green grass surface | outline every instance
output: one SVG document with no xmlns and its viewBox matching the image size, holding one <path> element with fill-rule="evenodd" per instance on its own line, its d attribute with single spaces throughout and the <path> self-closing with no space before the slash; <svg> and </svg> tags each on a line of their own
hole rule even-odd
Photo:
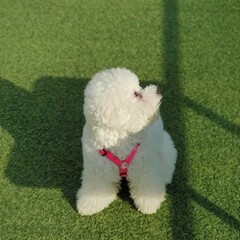
<svg viewBox="0 0 240 240">
<path fill-rule="evenodd" d="M 238 0 L 216 1 L 193 0 L 103 1 L 52 0 L 48 1 L 12 0 L 0 0 L 0 203 L 0 239 L 157 239 L 227 239 L 240 239 L 240 169 L 239 165 L 240 133 L 239 86 L 240 40 L 240 5 Z M 174 139 L 179 155 L 173 182 L 168 188 L 167 199 L 155 215 L 146 216 L 138 212 L 125 200 L 120 197 L 108 208 L 99 214 L 89 217 L 80 217 L 75 209 L 75 195 L 80 183 L 82 167 L 81 145 L 80 140 L 84 120 L 82 110 L 84 87 L 93 74 L 100 70 L 117 66 L 127 67 L 134 71 L 144 84 L 155 83 L 163 87 L 165 93 L 161 112 L 166 127 Z"/>
</svg>

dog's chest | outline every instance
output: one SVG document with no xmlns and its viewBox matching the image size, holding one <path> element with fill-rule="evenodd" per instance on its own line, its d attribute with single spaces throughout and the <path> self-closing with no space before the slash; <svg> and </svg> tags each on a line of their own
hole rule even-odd
<svg viewBox="0 0 240 240">
<path fill-rule="evenodd" d="M 141 141 L 137 141 L 140 139 L 130 139 L 127 141 L 125 141 L 116 146 L 110 148 L 109 150 L 116 156 L 120 159 L 123 160 L 130 154 L 136 144 L 140 142 Z"/>
<path fill-rule="evenodd" d="M 121 160 L 123 160 L 128 156 L 132 149 L 130 147 L 126 146 L 122 147 L 124 146 L 118 146 L 120 147 L 115 147 L 110 150 L 111 152 Z"/>
</svg>

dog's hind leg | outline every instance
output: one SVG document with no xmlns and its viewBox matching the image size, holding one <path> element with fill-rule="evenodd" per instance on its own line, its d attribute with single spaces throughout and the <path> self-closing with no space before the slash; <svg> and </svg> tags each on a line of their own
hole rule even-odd
<svg viewBox="0 0 240 240">
<path fill-rule="evenodd" d="M 167 184 L 171 183 L 175 166 L 176 161 L 177 157 L 177 152 L 175 148 L 172 140 L 169 134 L 165 131 L 164 130 L 163 145 L 161 151 L 161 160 L 160 158 L 161 164 L 161 174 L 165 184 Z"/>
</svg>

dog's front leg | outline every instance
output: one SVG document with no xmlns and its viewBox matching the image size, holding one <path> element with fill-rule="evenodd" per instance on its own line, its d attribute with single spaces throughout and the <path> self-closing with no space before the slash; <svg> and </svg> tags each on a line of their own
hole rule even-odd
<svg viewBox="0 0 240 240">
<path fill-rule="evenodd" d="M 115 200 L 118 190 L 117 185 L 112 182 L 113 181 L 105 176 L 104 176 L 87 172 L 89 173 L 85 172 L 83 174 L 82 185 L 77 194 L 77 208 L 78 212 L 82 215 L 91 215 L 97 213 L 101 211 L 109 205 L 109 204 Z"/>
<path fill-rule="evenodd" d="M 165 185 L 161 179 L 157 176 L 156 176 L 145 174 L 145 175 L 134 177 L 130 180 L 130 187 L 131 195 L 138 210 L 143 213 L 146 214 L 151 214 L 156 213 L 157 210 L 165 199 Z"/>
</svg>

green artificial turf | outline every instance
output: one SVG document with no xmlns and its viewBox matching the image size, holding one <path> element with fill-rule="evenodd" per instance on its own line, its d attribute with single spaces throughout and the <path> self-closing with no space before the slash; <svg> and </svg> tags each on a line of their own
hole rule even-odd
<svg viewBox="0 0 240 240">
<path fill-rule="evenodd" d="M 91 0 L 85 1 L 69 0 L 29 1 L 0 0 L 0 7 L 0 239 L 117 239 L 164 239 L 180 240 L 185 239 L 240 239 L 240 169 L 239 164 L 240 108 L 239 88 L 240 38 L 240 7 L 239 0 L 218 1 L 214 0 L 179 0 L 101 1 Z M 179 155 L 173 182 L 167 189 L 167 197 L 157 214 L 147 216 L 140 213 L 133 208 L 129 199 L 122 194 L 109 208 L 94 216 L 82 217 L 75 210 L 75 194 L 81 183 L 82 159 L 80 138 L 84 123 L 83 112 L 83 90 L 91 76 L 99 70 L 116 66 L 126 67 L 134 71 L 145 85 L 152 83 L 162 86 L 165 92 L 161 112 L 165 126 L 174 139 Z"/>
</svg>

